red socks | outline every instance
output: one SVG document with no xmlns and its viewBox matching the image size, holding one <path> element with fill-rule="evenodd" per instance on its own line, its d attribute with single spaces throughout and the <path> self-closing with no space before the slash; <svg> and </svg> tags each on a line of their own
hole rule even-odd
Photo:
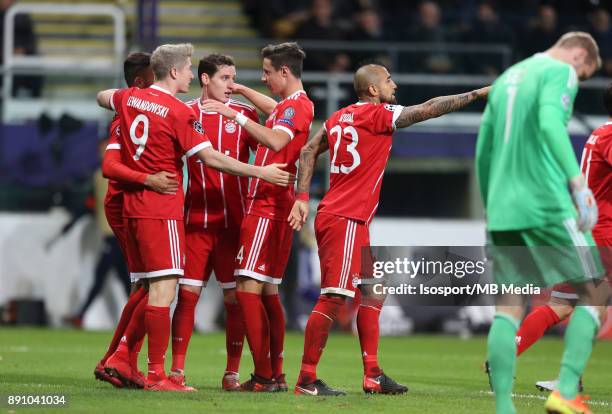
<svg viewBox="0 0 612 414">
<path fill-rule="evenodd" d="M 152 381 L 158 381 L 165 378 L 164 361 L 170 335 L 170 307 L 158 307 L 147 304 L 145 312 L 145 320 L 146 332 L 148 336 L 148 372 L 148 379 Z"/>
<path fill-rule="evenodd" d="M 316 368 L 321 356 L 327 340 L 330 329 L 340 310 L 344 303 L 344 298 L 321 295 L 312 311 L 307 323 L 305 331 L 304 346 L 301 369 L 297 383 L 306 385 L 312 383 L 317 379 L 316 372 Z"/>
<path fill-rule="evenodd" d="M 241 307 L 244 316 L 246 335 L 253 357 L 256 375 L 266 379 L 272 379 L 272 370 L 270 356 L 270 334 L 268 317 L 260 295 L 259 294 L 237 291 L 236 296 Z"/>
<path fill-rule="evenodd" d="M 143 334 L 143 338 L 140 339 L 134 346 L 130 353 L 130 365 L 135 368 L 138 369 L 138 356 L 142 347 L 142 345 L 144 341 L 144 336 Z"/>
<path fill-rule="evenodd" d="M 189 342 L 193 332 L 195 315 L 195 310 L 199 299 L 199 295 L 188 290 L 179 288 L 177 304 L 172 319 L 172 371 L 184 370 L 186 354 Z"/>
<path fill-rule="evenodd" d="M 379 316 L 382 308 L 382 304 L 370 305 L 361 304 L 358 311 L 357 318 L 357 327 L 362 354 L 364 367 L 364 375 L 371 377 L 379 376 L 382 372 L 378 364 L 377 354 L 379 339 Z"/>
<path fill-rule="evenodd" d="M 116 352 L 123 354 L 123 358 L 131 361 L 137 361 L 139 351 L 146 332 L 144 315 L 148 300 L 148 292 L 145 292 L 145 294 L 134 309 L 132 315 L 118 346 Z M 132 366 L 137 367 L 137 363 Z"/>
<path fill-rule="evenodd" d="M 517 356 L 520 355 L 544 335 L 545 331 L 560 322 L 560 319 L 550 306 L 544 305 L 536 308 L 524 319 L 516 335 L 517 351 Z"/>
<path fill-rule="evenodd" d="M 133 312 L 140 301 L 147 293 L 146 289 L 140 288 L 130 295 L 123 309 L 113 337 L 106 353 L 101 360 L 102 366 L 106 361 L 116 350 L 122 338 L 131 319 Z"/>
<path fill-rule="evenodd" d="M 271 365 L 274 379 L 278 377 L 283 373 L 283 350 L 285 331 L 285 320 L 284 311 L 278 294 L 274 294 L 270 295 L 262 295 L 262 301 L 267 314 L 270 326 L 270 347 Z"/>
<path fill-rule="evenodd" d="M 245 333 L 244 319 L 243 318 L 242 310 L 239 303 L 232 303 L 224 302 L 226 313 L 226 323 L 225 327 L 226 331 L 226 343 L 227 359 L 226 372 L 238 373 L 242 352 Z"/>
</svg>

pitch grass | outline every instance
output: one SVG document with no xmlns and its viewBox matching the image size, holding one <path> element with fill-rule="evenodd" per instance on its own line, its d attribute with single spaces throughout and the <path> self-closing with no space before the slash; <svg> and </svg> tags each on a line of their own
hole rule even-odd
<svg viewBox="0 0 612 414">
<path fill-rule="evenodd" d="M 187 365 L 188 382 L 200 390 L 192 394 L 157 393 L 112 388 L 109 384 L 94 380 L 92 373 L 95 364 L 104 352 L 111 333 L 64 330 L 0 329 L 0 412 L 18 412 L 143 413 L 310 413 L 438 413 L 494 413 L 493 397 L 488 393 L 487 379 L 480 369 L 485 353 L 486 338 L 480 337 L 467 340 L 442 336 L 414 336 L 382 339 L 380 349 L 381 365 L 390 376 L 410 387 L 409 394 L 401 396 L 365 396 L 361 389 L 362 368 L 357 338 L 349 335 L 331 335 L 318 375 L 330 384 L 347 391 L 349 396 L 333 398 L 313 398 L 285 393 L 279 394 L 226 393 L 219 389 L 225 362 L 224 338 L 222 334 L 195 335 L 192 339 Z M 554 378 L 557 373 L 562 350 L 562 340 L 545 338 L 519 360 L 515 390 L 518 413 L 543 413 L 543 395 L 532 386 L 536 380 Z M 595 413 L 612 413 L 612 342 L 598 342 L 595 348 L 585 378 L 587 390 L 594 402 L 592 406 Z M 70 402 L 66 408 L 24 408 L 6 407 L 6 396 L 13 394 L 65 394 Z M 303 336 L 291 333 L 286 338 L 285 367 L 290 388 L 294 385 L 299 368 Z M 244 352 L 241 377 L 246 380 L 252 368 L 250 355 Z M 146 353 L 144 348 L 141 357 L 141 369 L 145 367 Z"/>
</svg>

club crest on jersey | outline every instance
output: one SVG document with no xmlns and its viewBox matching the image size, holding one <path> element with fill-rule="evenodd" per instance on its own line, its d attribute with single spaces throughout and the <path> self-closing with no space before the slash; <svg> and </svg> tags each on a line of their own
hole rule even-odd
<svg viewBox="0 0 612 414">
<path fill-rule="evenodd" d="M 563 94 L 561 97 L 561 103 L 563 107 L 566 111 L 568 110 L 571 103 L 571 99 L 569 95 L 567 94 Z"/>
<path fill-rule="evenodd" d="M 118 125 L 115 129 L 115 135 L 120 136 L 120 126 Z"/>
<path fill-rule="evenodd" d="M 287 107 L 283 113 L 282 118 L 286 119 L 290 119 L 294 117 L 295 113 L 295 112 L 294 108 L 290 107 Z"/>
<path fill-rule="evenodd" d="M 195 131 L 201 134 L 204 134 L 204 130 L 201 123 L 199 121 L 195 121 L 193 125 Z"/>
<path fill-rule="evenodd" d="M 227 133 L 231 134 L 235 132 L 237 128 L 235 123 L 231 121 L 227 121 L 225 124 L 224 128 Z"/>
</svg>

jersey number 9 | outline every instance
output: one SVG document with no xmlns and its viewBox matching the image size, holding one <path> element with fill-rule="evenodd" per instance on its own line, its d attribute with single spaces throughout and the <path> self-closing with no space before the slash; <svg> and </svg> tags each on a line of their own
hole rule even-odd
<svg viewBox="0 0 612 414">
<path fill-rule="evenodd" d="M 146 115 L 140 114 L 136 116 L 130 127 L 130 137 L 133 143 L 138 146 L 137 150 L 133 157 L 134 160 L 138 161 L 143 152 L 144 152 L 148 137 L 149 125 L 149 121 Z M 138 128 L 142 122 L 142 133 L 140 137 L 136 135 Z"/>
</svg>

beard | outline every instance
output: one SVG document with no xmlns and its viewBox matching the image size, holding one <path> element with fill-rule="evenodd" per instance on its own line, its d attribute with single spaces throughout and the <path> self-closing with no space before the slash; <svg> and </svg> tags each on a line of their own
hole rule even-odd
<svg viewBox="0 0 612 414">
<path fill-rule="evenodd" d="M 391 94 L 388 96 L 381 96 L 381 102 L 385 104 L 390 104 L 394 105 L 397 104 L 397 100 L 394 95 L 395 94 Z"/>
</svg>

